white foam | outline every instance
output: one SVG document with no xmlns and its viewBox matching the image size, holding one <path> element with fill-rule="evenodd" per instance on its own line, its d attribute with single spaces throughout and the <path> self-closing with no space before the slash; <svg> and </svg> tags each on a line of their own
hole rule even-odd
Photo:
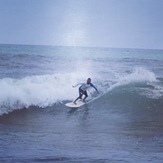
<svg viewBox="0 0 163 163">
<path fill-rule="evenodd" d="M 156 77 L 154 73 L 153 72 L 142 67 L 136 67 L 132 73 L 123 77 L 122 77 L 121 81 L 134 82 L 152 82 L 156 81 Z"/>
<path fill-rule="evenodd" d="M 133 72 L 132 72 L 129 74 L 118 75 L 120 76 L 117 78 L 117 82 L 114 84 L 109 88 L 109 91 L 117 87 L 125 85 L 132 83 L 137 83 L 146 82 L 153 83 L 151 82 L 156 82 L 157 80 L 156 76 L 153 72 L 142 67 L 137 67 L 135 68 L 134 68 Z"/>
<path fill-rule="evenodd" d="M 20 79 L 16 79 L 8 78 L 0 79 L 0 115 L 6 113 L 15 109 L 18 109 L 24 107 L 28 107 L 31 105 L 33 105 L 41 107 L 45 107 L 53 104 L 59 101 L 66 100 L 72 100 L 78 96 L 78 90 L 76 87 L 75 90 L 72 86 L 82 81 L 85 82 L 87 75 L 89 78 L 89 73 L 85 71 L 86 72 L 81 72 L 75 73 L 77 72 L 66 73 L 38 76 L 33 76 L 27 77 Z"/>
</svg>

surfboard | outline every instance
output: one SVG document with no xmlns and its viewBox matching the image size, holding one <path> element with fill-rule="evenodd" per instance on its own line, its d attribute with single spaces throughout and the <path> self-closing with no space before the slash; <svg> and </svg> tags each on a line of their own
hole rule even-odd
<svg viewBox="0 0 163 163">
<path fill-rule="evenodd" d="M 69 102 L 64 105 L 71 108 L 78 108 L 86 104 L 88 104 L 96 100 L 105 94 L 100 94 L 102 95 L 99 95 L 93 98 L 86 100 L 86 103 L 85 103 L 81 101 L 80 100 L 75 103 L 77 104 L 72 103 L 74 102 Z"/>
<path fill-rule="evenodd" d="M 85 103 L 81 101 L 77 101 L 75 105 L 74 102 L 69 102 L 65 104 L 67 107 L 74 108 L 78 108 L 84 105 L 85 105 Z"/>
</svg>

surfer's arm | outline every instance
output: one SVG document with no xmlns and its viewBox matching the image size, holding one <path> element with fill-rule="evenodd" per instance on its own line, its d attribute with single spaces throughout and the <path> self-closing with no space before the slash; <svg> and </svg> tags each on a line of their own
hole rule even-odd
<svg viewBox="0 0 163 163">
<path fill-rule="evenodd" d="M 76 87 L 80 85 L 82 85 L 82 83 L 78 83 L 78 84 L 71 86 L 75 88 Z"/>
<path fill-rule="evenodd" d="M 90 86 L 94 88 L 97 92 L 98 93 L 99 93 L 98 89 L 91 83 L 90 82 Z"/>
</svg>

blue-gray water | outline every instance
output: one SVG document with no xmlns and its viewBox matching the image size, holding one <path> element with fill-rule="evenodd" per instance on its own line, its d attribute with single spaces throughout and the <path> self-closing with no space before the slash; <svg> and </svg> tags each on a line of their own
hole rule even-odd
<svg viewBox="0 0 163 163">
<path fill-rule="evenodd" d="M 163 146 L 163 50 L 157 50 L 118 49 L 100 48 L 61 47 L 45 46 L 2 45 L 1 45 L 0 46 L 0 130 L 0 162 L 10 163 L 25 162 L 37 163 L 40 162 L 75 162 L 101 162 L 99 163 L 108 162 L 163 162 L 163 155 L 162 157 Z M 78 89 L 71 86 L 81 82 L 85 82 L 88 77 L 91 77 L 93 82 L 99 90 L 100 94 L 97 99 L 80 108 L 76 109 L 67 108 L 64 104 L 75 99 L 78 95 Z M 91 89 L 89 92 L 89 100 L 97 95 Z"/>
</svg>

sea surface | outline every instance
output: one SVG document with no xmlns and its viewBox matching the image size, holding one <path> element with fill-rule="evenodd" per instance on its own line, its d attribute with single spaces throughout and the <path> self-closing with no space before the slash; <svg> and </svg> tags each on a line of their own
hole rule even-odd
<svg viewBox="0 0 163 163">
<path fill-rule="evenodd" d="M 73 47 L 51 46 L 9 45 L 0 45 L 0 162 L 5 163 L 82 163 L 120 163 L 118 162 L 146 163 L 150 162 L 159 163 L 163 163 L 163 50 L 127 49 L 99 48 Z M 92 78 L 92 83 L 97 87 L 100 93 L 98 94 L 92 89 L 88 90 L 88 103 L 80 108 L 73 109 L 65 106 L 65 103 L 74 100 L 78 95 L 78 87 L 74 88 L 72 86 L 82 82 L 86 82 L 88 77 Z"/>
</svg>

